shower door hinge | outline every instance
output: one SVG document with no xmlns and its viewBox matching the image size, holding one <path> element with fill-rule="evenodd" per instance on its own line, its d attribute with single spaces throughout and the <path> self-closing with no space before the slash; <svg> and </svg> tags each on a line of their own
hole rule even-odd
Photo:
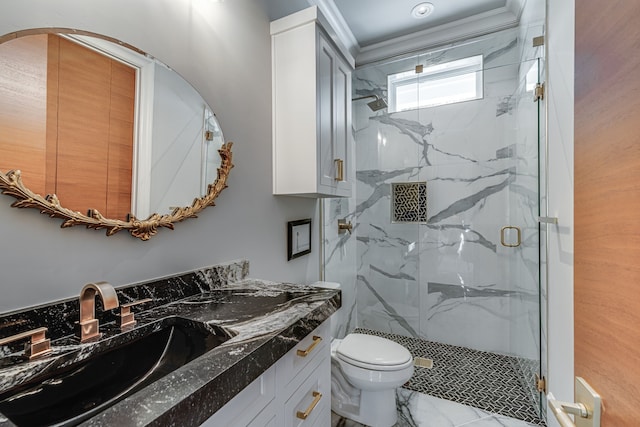
<svg viewBox="0 0 640 427">
<path fill-rule="evenodd" d="M 544 100 L 545 91 L 545 87 L 544 83 L 537 83 L 535 88 L 534 95 L 534 102 L 536 102 L 540 100 Z"/>
<path fill-rule="evenodd" d="M 545 376 L 541 377 L 536 372 L 535 377 L 535 386 L 538 392 L 542 393 L 546 393 L 546 381 Z"/>
<path fill-rule="evenodd" d="M 536 47 L 544 45 L 545 39 L 544 41 L 544 36 L 538 36 L 533 38 L 533 47 Z"/>
</svg>

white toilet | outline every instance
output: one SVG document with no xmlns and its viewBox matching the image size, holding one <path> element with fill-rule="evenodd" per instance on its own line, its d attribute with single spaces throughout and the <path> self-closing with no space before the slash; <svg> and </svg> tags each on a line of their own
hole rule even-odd
<svg viewBox="0 0 640 427">
<path fill-rule="evenodd" d="M 413 359 L 409 351 L 401 345 L 390 340 L 372 335 L 352 333 L 341 339 L 333 338 L 331 345 L 332 380 L 331 395 L 331 408 L 335 413 L 368 426 L 377 427 L 391 427 L 397 422 L 396 389 L 408 381 L 414 372 Z M 339 309 L 331 318 L 332 337 L 335 337 L 341 314 Z M 317 282 L 313 286 L 339 288 L 339 284 L 328 282 Z"/>
</svg>

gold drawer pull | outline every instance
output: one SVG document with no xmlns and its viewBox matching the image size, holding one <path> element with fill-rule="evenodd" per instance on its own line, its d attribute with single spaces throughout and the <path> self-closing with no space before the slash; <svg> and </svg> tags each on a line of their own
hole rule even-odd
<svg viewBox="0 0 640 427">
<path fill-rule="evenodd" d="M 333 159 L 336 164 L 336 175 L 335 180 L 338 181 L 344 181 L 344 161 L 341 159 Z"/>
<path fill-rule="evenodd" d="M 296 416 L 298 418 L 304 420 L 310 415 L 313 410 L 317 405 L 321 399 L 323 394 L 317 391 L 313 391 L 312 395 L 314 396 L 314 399 L 308 408 L 303 412 L 301 411 L 297 411 Z"/>
<path fill-rule="evenodd" d="M 303 350 L 297 350 L 296 354 L 301 357 L 305 357 L 310 354 L 310 353 L 314 348 L 318 344 L 322 341 L 322 337 L 318 336 L 313 336 L 313 341 L 312 343 L 307 349 Z"/>
</svg>

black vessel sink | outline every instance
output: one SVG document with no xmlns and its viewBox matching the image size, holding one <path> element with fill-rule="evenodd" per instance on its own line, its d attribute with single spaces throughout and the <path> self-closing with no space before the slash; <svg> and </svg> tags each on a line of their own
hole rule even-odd
<svg viewBox="0 0 640 427">
<path fill-rule="evenodd" d="M 18 426 L 75 425 L 81 422 L 145 387 L 225 342 L 231 337 L 224 329 L 189 321 L 181 318 L 163 319 L 162 328 L 86 359 L 46 375 L 35 378 L 0 395 L 0 412 Z"/>
</svg>

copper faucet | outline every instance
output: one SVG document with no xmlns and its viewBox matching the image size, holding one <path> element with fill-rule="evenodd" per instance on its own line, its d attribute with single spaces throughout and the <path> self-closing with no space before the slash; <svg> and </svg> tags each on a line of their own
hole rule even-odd
<svg viewBox="0 0 640 427">
<path fill-rule="evenodd" d="M 101 336 L 99 329 L 99 321 L 95 317 L 95 298 L 97 293 L 101 297 L 104 309 L 109 310 L 119 307 L 118 297 L 113 287 L 108 282 L 87 283 L 80 292 L 80 321 L 76 333 L 81 342 L 85 342 L 93 338 Z"/>
</svg>

